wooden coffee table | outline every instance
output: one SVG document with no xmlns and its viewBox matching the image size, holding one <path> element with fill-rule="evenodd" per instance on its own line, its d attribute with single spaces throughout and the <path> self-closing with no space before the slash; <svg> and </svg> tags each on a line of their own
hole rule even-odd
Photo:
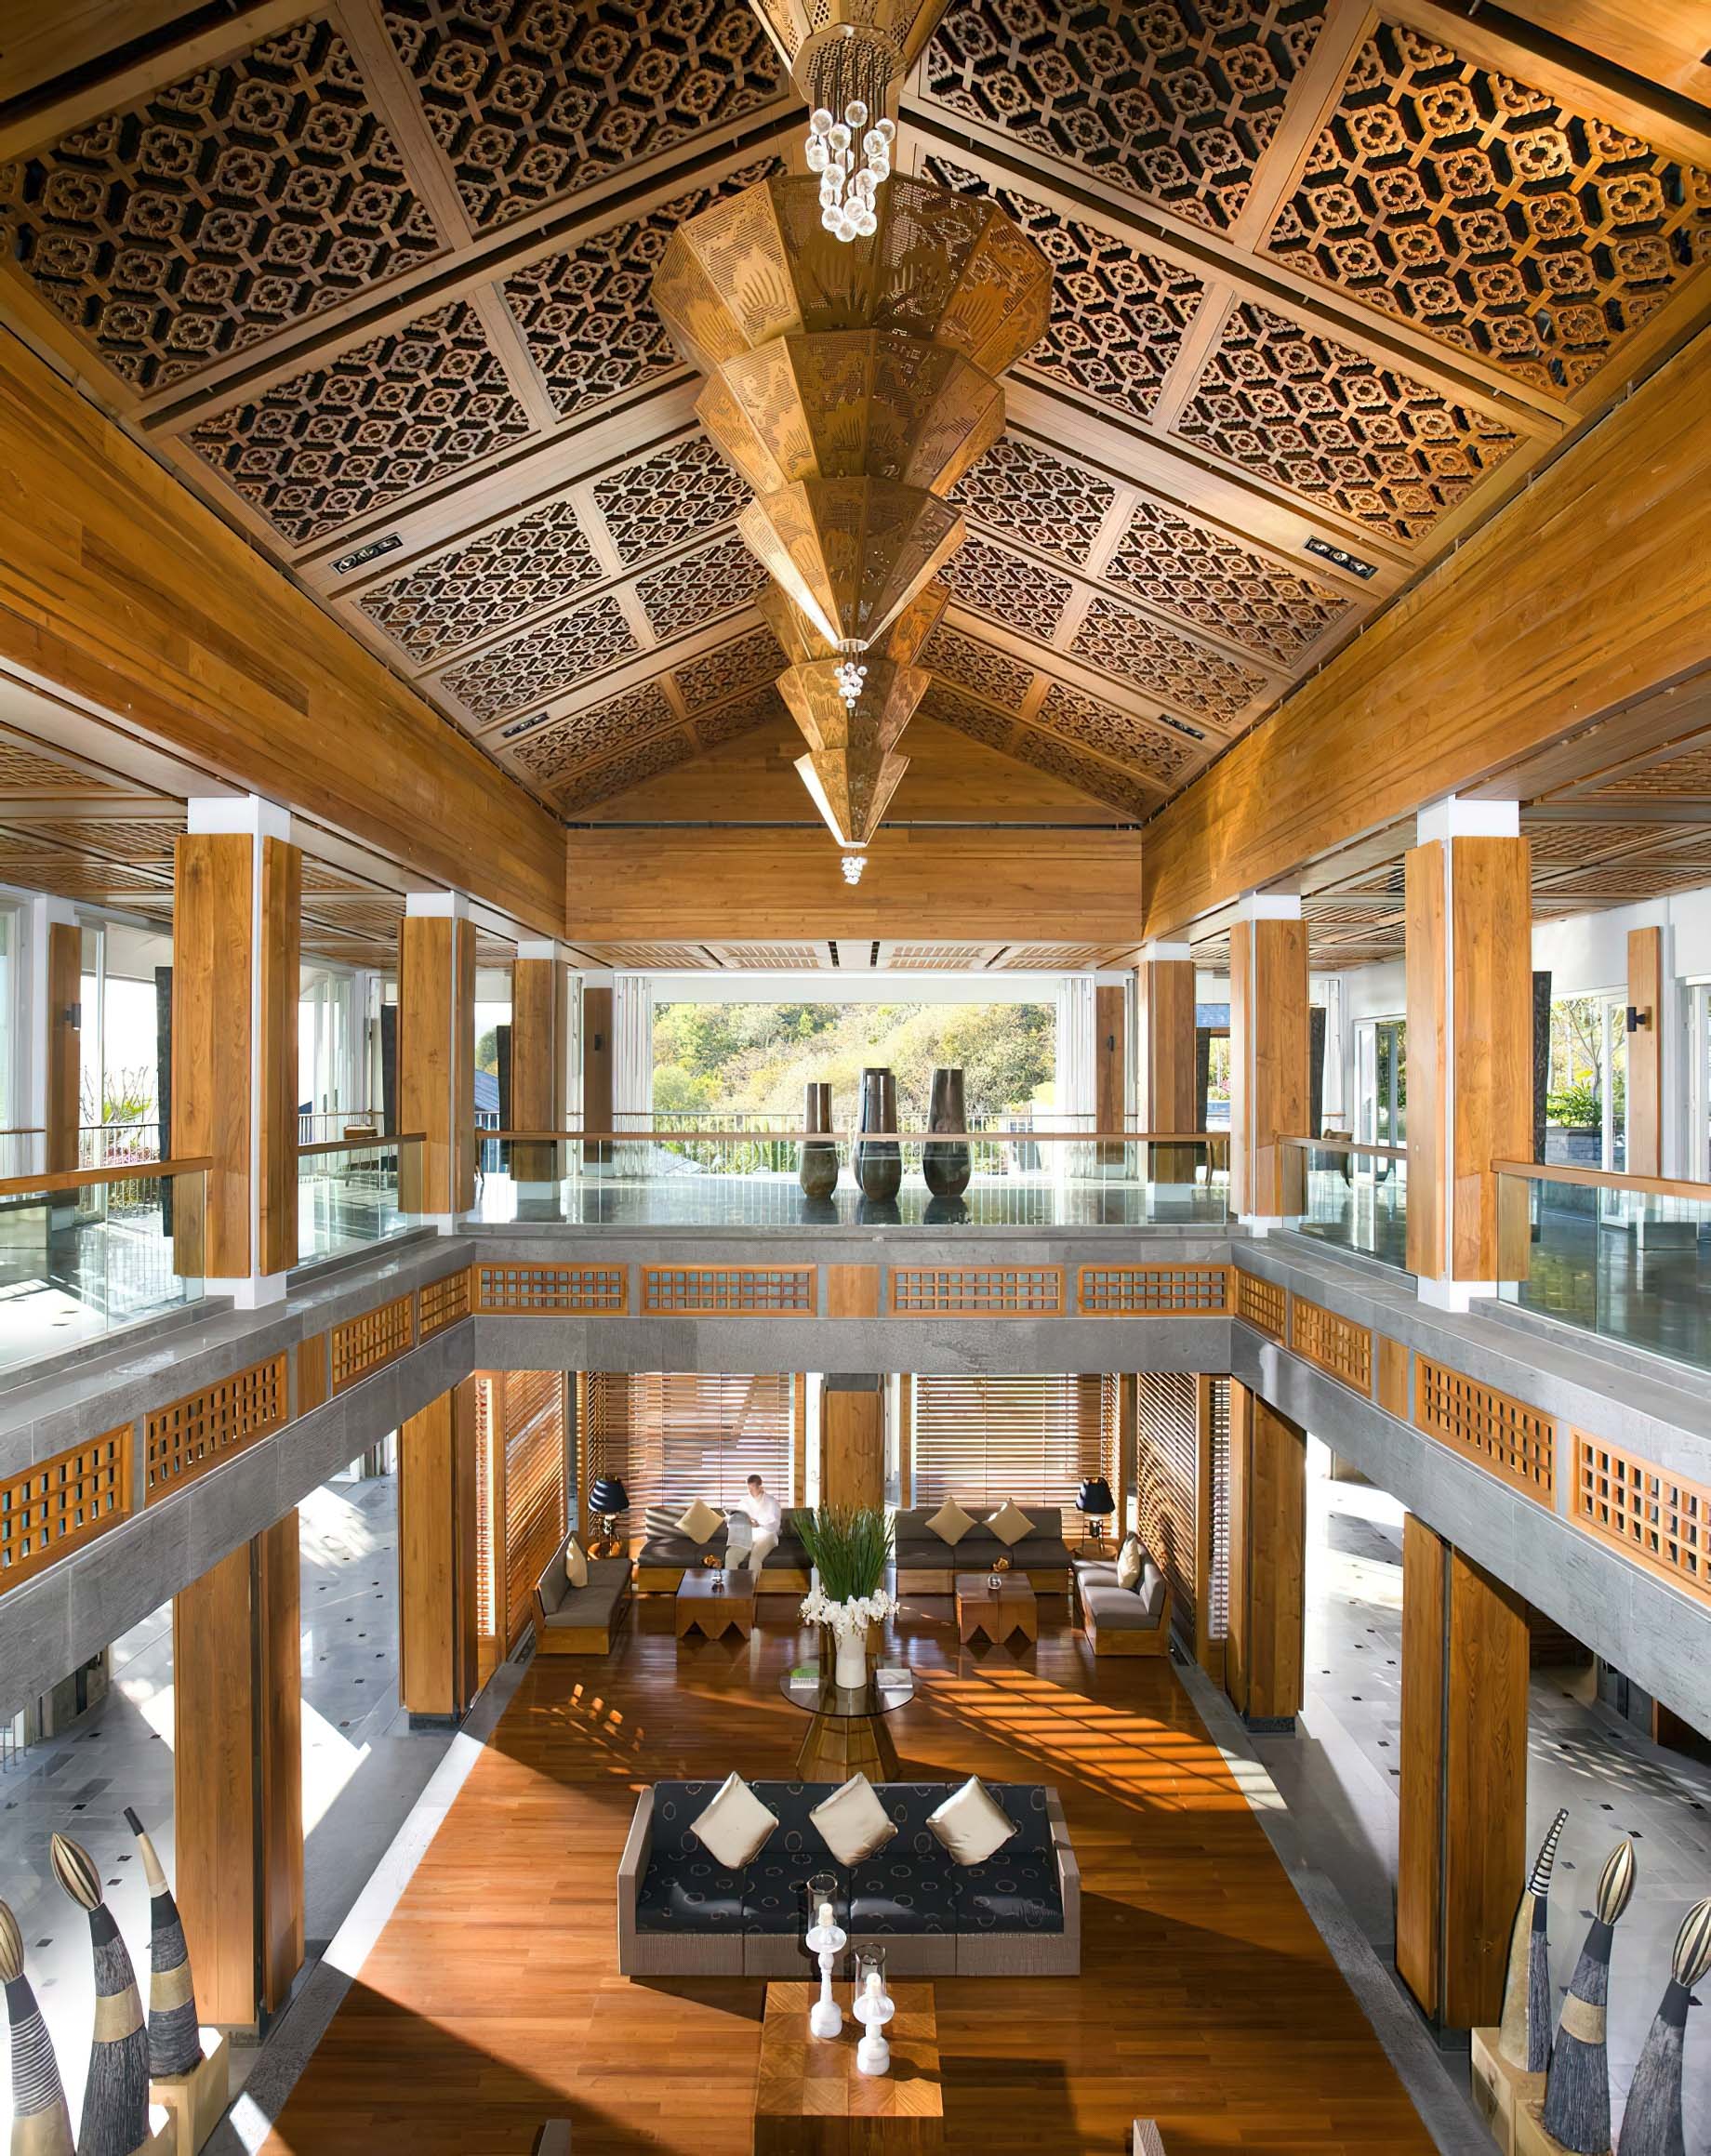
<svg viewBox="0 0 1711 2156">
<path fill-rule="evenodd" d="M 1038 1640 L 1038 1603 L 1031 1582 L 1025 1574 L 1014 1572 L 1001 1575 L 1002 1586 L 994 1594 L 988 1574 L 960 1573 L 955 1576 L 955 1600 L 961 1643 L 967 1644 L 981 1633 L 995 1645 L 1019 1631 L 1028 1642 Z"/>
<path fill-rule="evenodd" d="M 686 1568 L 675 1596 L 675 1632 L 680 1641 L 696 1627 L 710 1640 L 734 1628 L 745 1640 L 752 1634 L 755 1608 L 756 1576 L 746 1568 L 717 1570 Z"/>
<path fill-rule="evenodd" d="M 885 2031 L 892 2051 L 891 2070 L 884 2076 L 863 2076 L 856 2065 L 856 2048 L 864 2030 L 848 2013 L 847 1987 L 839 1987 L 845 2025 L 837 2039 L 818 2040 L 808 2031 L 808 2011 L 818 1988 L 800 1984 L 768 1983 L 757 2079 L 752 2148 L 755 2156 L 913 2156 L 945 2148 L 939 2050 L 932 1984 L 901 1982 L 889 1987 L 897 2011 Z"/>
</svg>

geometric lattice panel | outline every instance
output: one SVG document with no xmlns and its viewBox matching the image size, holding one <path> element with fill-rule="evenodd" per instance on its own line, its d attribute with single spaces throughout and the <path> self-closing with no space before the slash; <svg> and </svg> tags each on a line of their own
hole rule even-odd
<svg viewBox="0 0 1711 2156">
<path fill-rule="evenodd" d="M 643 1266 L 642 1271 L 642 1309 L 644 1314 L 673 1312 L 704 1316 L 814 1316 L 816 1307 L 817 1274 L 816 1266 Z"/>
<path fill-rule="evenodd" d="M 891 1314 L 897 1316 L 948 1316 L 1011 1317 L 1066 1315 L 1065 1275 L 1063 1266 L 893 1265 L 889 1269 Z"/>
<path fill-rule="evenodd" d="M 952 6 L 927 53 L 923 76 L 932 101 L 1000 130 L 1013 142 L 1075 165 L 1113 187 L 1168 205 L 1179 214 L 1215 230 L 1227 230 L 1247 199 L 1255 165 L 1273 136 L 1292 83 L 1309 52 L 1323 17 L 1320 0 L 1227 0 L 1197 7 L 1188 0 L 1102 0 L 1065 7 L 1041 7 L 1032 0 L 985 0 L 985 6 Z"/>
<path fill-rule="evenodd" d="M 1240 1268 L 1236 1271 L 1236 1316 L 1245 1322 L 1280 1341 L 1284 1337 L 1287 1311 L 1287 1290 L 1280 1284 Z"/>
<path fill-rule="evenodd" d="M 139 391 L 162 388 L 435 256 L 442 246 L 426 209 L 411 192 L 391 135 L 376 116 L 348 46 L 324 20 L 294 25 L 244 55 L 166 86 L 0 169 L 0 231 L 7 250 L 55 309 L 89 337 L 111 367 Z"/>
<path fill-rule="evenodd" d="M 973 517 L 1012 533 L 1040 551 L 1056 555 L 1078 566 L 1083 564 L 1117 495 L 1110 483 L 1027 442 L 1005 436 L 980 456 L 948 496 L 951 505 Z"/>
<path fill-rule="evenodd" d="M 1209 719 L 1230 721 L 1267 685 L 1263 676 L 1174 633 L 1114 600 L 1099 596 L 1093 601 L 1070 645 L 1073 655 Z"/>
<path fill-rule="evenodd" d="M 421 1339 L 426 1340 L 469 1315 L 471 1310 L 471 1285 L 468 1268 L 448 1275 L 421 1288 L 418 1297 L 419 1331 Z"/>
<path fill-rule="evenodd" d="M 569 595 L 602 577 L 603 570 L 568 501 L 559 499 L 473 538 L 456 550 L 376 587 L 359 601 L 363 612 L 413 658 L 424 664 Z"/>
<path fill-rule="evenodd" d="M 0 1481 L 0 1592 L 6 1591 L 126 1518 L 131 1508 L 131 1424 L 126 1423 Z"/>
<path fill-rule="evenodd" d="M 219 476 L 288 539 L 301 545 L 529 433 L 530 425 L 472 306 L 457 300 L 272 387 L 256 399 L 203 420 L 189 430 L 188 439 Z"/>
<path fill-rule="evenodd" d="M 594 500 L 621 562 L 628 565 L 677 545 L 734 518 L 751 497 L 749 489 L 706 438 L 697 435 L 603 479 L 594 489 Z"/>
<path fill-rule="evenodd" d="M 151 1503 L 221 1463 L 287 1421 L 286 1356 L 282 1353 L 147 1414 L 145 1425 L 145 1503 Z"/>
<path fill-rule="evenodd" d="M 1711 1598 L 1711 1492 L 1575 1430 L 1572 1432 L 1575 1463 L 1573 1517 L 1683 1590 L 1703 1599 Z"/>
<path fill-rule="evenodd" d="M 558 807 L 565 813 L 590 806 L 692 760 L 697 751 L 678 733 L 670 733 L 643 742 L 632 749 L 585 767 L 581 767 L 559 786 L 555 798 Z"/>
<path fill-rule="evenodd" d="M 335 1395 L 401 1356 L 414 1345 L 414 1298 L 406 1294 L 332 1328 L 330 1346 L 332 1390 Z"/>
<path fill-rule="evenodd" d="M 1554 1503 L 1555 1435 L 1551 1417 L 1500 1391 L 1417 1354 L 1414 1422 L 1423 1431 L 1472 1458 L 1520 1492 L 1550 1507 Z"/>
<path fill-rule="evenodd" d="M 1290 1344 L 1297 1353 L 1364 1395 L 1372 1395 L 1373 1336 L 1370 1329 L 1354 1324 L 1344 1316 L 1297 1295 L 1292 1299 L 1290 1313 Z"/>
<path fill-rule="evenodd" d="M 673 677 L 686 709 L 694 712 L 763 681 L 773 681 L 785 668 L 785 654 L 770 628 L 763 627 L 745 632 L 700 656 L 673 668 Z"/>
<path fill-rule="evenodd" d="M 941 578 L 959 601 L 1042 642 L 1049 642 L 1073 589 L 1069 580 L 988 539 L 972 535 L 945 566 Z"/>
<path fill-rule="evenodd" d="M 483 1313 L 527 1315 L 623 1313 L 628 1303 L 628 1275 L 624 1265 L 572 1264 L 515 1263 L 481 1264 L 476 1267 L 476 1309 Z"/>
<path fill-rule="evenodd" d="M 1346 516 L 1410 542 L 1419 538 L 1516 445 L 1517 437 L 1481 410 L 1451 403 L 1442 394 L 1391 366 L 1254 303 L 1235 308 L 1174 431 L 1306 497 L 1324 501 Z"/>
<path fill-rule="evenodd" d="M 1382 23 L 1356 60 L 1340 104 L 1316 142 L 1297 192 L 1284 206 L 1265 245 L 1269 253 L 1537 386 L 1572 391 L 1598 371 L 1620 344 L 1711 254 L 1711 176 L 1602 121 L 1572 111 L 1543 92 L 1477 66 L 1407 27 Z"/>
<path fill-rule="evenodd" d="M 941 621 L 929 639 L 920 662 L 938 676 L 959 682 L 991 702 L 1013 711 L 1019 708 L 1033 685 L 1036 671 L 1030 667 Z"/>
<path fill-rule="evenodd" d="M 1289 661 L 1349 610 L 1350 602 L 1310 577 L 1282 569 L 1145 496 L 1137 503 L 1126 534 L 1102 573 L 1105 581 L 1131 591 L 1155 607 L 1207 628 L 1279 661 Z"/>
<path fill-rule="evenodd" d="M 573 685 L 579 678 L 609 666 L 637 649 L 634 636 L 617 599 L 611 593 L 547 620 L 445 673 L 443 685 L 457 696 L 478 723 L 486 723 L 525 705 L 540 702 Z"/>
<path fill-rule="evenodd" d="M 531 733 L 512 750 L 516 762 L 542 783 L 554 784 L 577 764 L 675 725 L 675 715 L 662 690 L 651 681 Z"/>
<path fill-rule="evenodd" d="M 1036 718 L 1040 727 L 1084 743 L 1098 752 L 1135 767 L 1155 783 L 1165 786 L 1196 761 L 1194 751 L 1186 740 L 1179 741 L 1160 726 L 1121 711 L 1062 682 L 1053 684 Z"/>
<path fill-rule="evenodd" d="M 1160 792 L 1132 779 L 1111 764 L 1078 751 L 1050 733 L 1022 727 L 1011 746 L 1009 752 L 1032 766 L 1064 781 L 1122 813 L 1138 817 L 1146 815 L 1159 803 Z"/>
<path fill-rule="evenodd" d="M 638 578 L 636 592 L 655 633 L 663 638 L 683 633 L 706 621 L 745 607 L 768 582 L 767 573 L 741 539 L 733 535 L 701 550 Z"/>
<path fill-rule="evenodd" d="M 1084 1316 L 1110 1315 L 1187 1314 L 1223 1315 L 1228 1307 L 1228 1267 L 1221 1264 L 1190 1263 L 1171 1265 L 1111 1266 L 1082 1265 L 1079 1270 L 1079 1308 Z"/>
</svg>

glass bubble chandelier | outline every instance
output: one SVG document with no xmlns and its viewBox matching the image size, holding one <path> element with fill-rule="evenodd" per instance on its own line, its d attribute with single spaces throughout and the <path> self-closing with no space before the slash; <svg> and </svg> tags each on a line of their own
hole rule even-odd
<svg viewBox="0 0 1711 2156">
<path fill-rule="evenodd" d="M 895 56 L 847 27 L 845 36 L 829 38 L 809 60 L 811 113 L 806 152 L 808 169 L 818 176 L 822 227 L 840 241 L 847 244 L 877 231 L 877 190 L 889 176 L 895 125 L 881 112 Z"/>
<path fill-rule="evenodd" d="M 847 884 L 854 886 L 859 883 L 868 860 L 864 853 L 846 853 L 842 857 L 841 866 L 843 878 Z"/>
<path fill-rule="evenodd" d="M 867 680 L 868 668 L 851 656 L 844 656 L 834 668 L 834 678 L 841 696 L 847 708 L 853 712 L 860 697 Z M 864 648 L 845 646 L 845 650 Z"/>
</svg>

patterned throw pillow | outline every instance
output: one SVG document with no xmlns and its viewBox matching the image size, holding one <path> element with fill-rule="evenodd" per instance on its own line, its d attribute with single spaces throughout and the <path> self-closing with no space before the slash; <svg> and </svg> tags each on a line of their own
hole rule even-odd
<svg viewBox="0 0 1711 2156">
<path fill-rule="evenodd" d="M 953 1548 L 976 1524 L 973 1516 L 953 1499 L 948 1501 L 925 1522 L 926 1528 Z"/>
<path fill-rule="evenodd" d="M 976 1777 L 973 1777 L 930 1815 L 927 1824 L 955 1863 L 963 1867 L 985 1862 L 1018 1832 L 1018 1829 Z"/>
<path fill-rule="evenodd" d="M 776 1818 L 755 1795 L 739 1775 L 733 1771 L 710 1804 L 693 1822 L 693 1832 L 718 1864 L 727 1871 L 740 1871 L 760 1853 L 778 1822 Z"/>
<path fill-rule="evenodd" d="M 834 1858 L 847 1867 L 864 1860 L 894 1838 L 898 1831 L 865 1775 L 858 1772 L 808 1814 Z"/>
</svg>

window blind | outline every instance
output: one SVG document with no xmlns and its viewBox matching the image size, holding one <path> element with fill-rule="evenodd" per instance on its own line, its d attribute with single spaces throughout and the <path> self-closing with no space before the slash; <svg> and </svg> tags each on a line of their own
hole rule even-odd
<svg viewBox="0 0 1711 2156">
<path fill-rule="evenodd" d="M 1173 1597 L 1173 1620 L 1190 1640 L 1194 1637 L 1198 1564 L 1197 1486 L 1198 1482 L 1197 1381 L 1193 1374 L 1144 1371 L 1137 1377 L 1136 1525 L 1143 1542 L 1163 1572 Z"/>
<path fill-rule="evenodd" d="M 654 1373 L 592 1373 L 589 1385 L 588 1473 L 590 1481 L 603 1474 L 622 1476 L 630 1503 L 626 1526 L 633 1541 L 639 1541 L 646 1509 L 657 1505 L 685 1509 L 697 1496 L 715 1507 L 735 1503 L 745 1492 L 747 1475 L 757 1472 L 782 1504 L 796 1501 L 792 1480 L 792 1381 L 789 1374 Z"/>
<path fill-rule="evenodd" d="M 1095 1374 L 996 1377 L 917 1375 L 914 1380 L 913 1438 L 915 1503 L 933 1508 L 953 1497 L 972 1508 L 1000 1506 L 1007 1498 L 1025 1505 L 1060 1507 L 1066 1537 L 1080 1531 L 1074 1501 L 1081 1480 L 1109 1474 L 1113 1448 L 1105 1382 Z"/>
<path fill-rule="evenodd" d="M 564 1536 L 565 1516 L 564 1462 L 564 1375 L 561 1372 L 506 1372 L 495 1389 L 502 1402 L 505 1439 L 505 1546 L 508 1647 L 516 1646 L 531 1615 L 533 1589 Z"/>
</svg>

